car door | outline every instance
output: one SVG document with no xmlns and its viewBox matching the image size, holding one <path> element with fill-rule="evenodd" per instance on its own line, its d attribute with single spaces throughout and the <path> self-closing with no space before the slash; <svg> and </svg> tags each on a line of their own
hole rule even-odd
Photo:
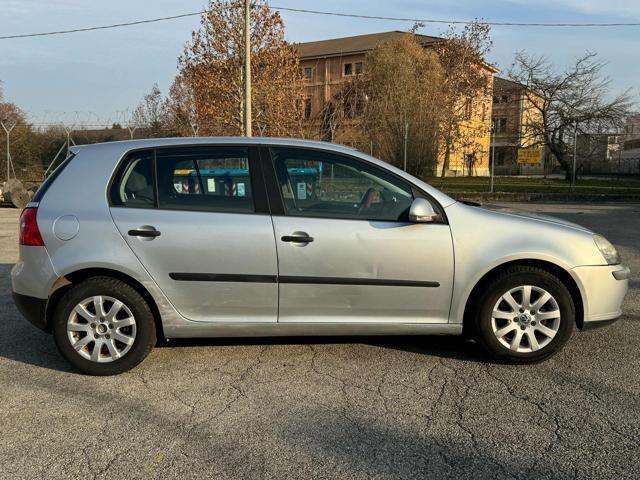
<svg viewBox="0 0 640 480">
<path fill-rule="evenodd" d="M 190 320 L 212 322 L 277 322 L 277 263 L 273 229 L 256 150 L 243 146 L 207 146 L 199 147 L 162 148 L 130 154 L 117 174 L 110 192 L 112 217 L 124 239 L 178 312 Z"/>
<path fill-rule="evenodd" d="M 441 213 L 439 221 L 432 223 L 411 223 L 408 218 L 408 210 L 415 195 L 419 193 L 403 179 L 360 159 L 321 150 L 276 147 L 269 149 L 273 171 L 272 206 L 280 202 L 281 215 L 273 215 L 279 265 L 279 322 L 354 322 L 447 323 L 453 284 L 453 245 L 449 227 L 439 206 L 433 205 Z"/>
</svg>

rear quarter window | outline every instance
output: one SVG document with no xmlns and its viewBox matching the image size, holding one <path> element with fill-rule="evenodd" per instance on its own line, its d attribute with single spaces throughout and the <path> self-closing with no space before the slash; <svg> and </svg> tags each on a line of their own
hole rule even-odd
<svg viewBox="0 0 640 480">
<path fill-rule="evenodd" d="M 111 205 L 116 206 L 135 208 L 154 208 L 156 205 L 156 198 L 154 182 L 154 164 L 153 151 L 139 151 L 130 153 L 121 166 L 110 189 L 110 195 Z"/>
</svg>

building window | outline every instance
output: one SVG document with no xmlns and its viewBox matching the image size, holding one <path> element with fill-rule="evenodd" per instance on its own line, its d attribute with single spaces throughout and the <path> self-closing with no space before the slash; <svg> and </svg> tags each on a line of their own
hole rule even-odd
<svg viewBox="0 0 640 480">
<path fill-rule="evenodd" d="M 494 118 L 493 121 L 493 125 L 494 133 L 504 133 L 506 130 L 507 123 L 507 119 L 505 118 Z"/>
<path fill-rule="evenodd" d="M 304 101 L 304 111 L 303 116 L 304 114 L 304 119 L 307 120 L 311 118 L 312 112 L 312 99 L 310 98 L 305 98 Z"/>
<path fill-rule="evenodd" d="M 304 67 L 303 71 L 304 75 L 304 78 L 308 80 L 311 80 L 313 76 L 313 68 L 311 67 Z"/>
<path fill-rule="evenodd" d="M 361 62 L 356 62 L 354 63 L 345 63 L 343 67 L 343 75 L 346 76 L 360 75 L 363 71 L 363 63 Z"/>
<path fill-rule="evenodd" d="M 467 100 L 464 105 L 464 119 L 469 120 L 471 119 L 472 115 L 473 108 L 471 100 Z"/>
</svg>

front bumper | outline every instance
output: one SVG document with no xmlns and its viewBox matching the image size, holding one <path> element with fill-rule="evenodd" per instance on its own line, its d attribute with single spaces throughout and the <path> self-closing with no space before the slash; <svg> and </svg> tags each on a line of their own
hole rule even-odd
<svg viewBox="0 0 640 480">
<path fill-rule="evenodd" d="M 630 270 L 622 265 L 608 265 L 604 266 L 582 266 L 572 269 L 572 273 L 576 279 L 581 292 L 583 303 L 584 317 L 581 329 L 586 330 L 611 323 L 622 315 L 622 303 L 628 289 L 628 280 L 630 276 Z"/>
<path fill-rule="evenodd" d="M 46 313 L 47 299 L 42 299 L 13 292 L 13 300 L 20 313 L 30 322 L 37 327 L 45 331 L 47 330 L 46 319 Z"/>
</svg>

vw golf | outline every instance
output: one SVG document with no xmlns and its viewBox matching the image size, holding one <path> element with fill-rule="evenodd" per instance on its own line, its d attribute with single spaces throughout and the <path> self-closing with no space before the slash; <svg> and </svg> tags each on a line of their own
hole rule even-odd
<svg viewBox="0 0 640 480">
<path fill-rule="evenodd" d="M 513 362 L 534 362 L 549 357 L 566 343 L 576 325 L 580 331 L 618 319 L 630 274 L 610 242 L 585 228 L 556 219 L 461 203 L 397 168 L 347 147 L 311 141 L 259 138 L 178 138 L 118 142 L 72 147 L 72 154 L 48 177 L 20 217 L 20 259 L 11 272 L 14 301 L 24 317 L 52 335 L 61 354 L 82 372 L 97 375 L 118 374 L 140 363 L 160 338 L 298 335 L 399 335 L 464 334 L 476 340 L 492 358 Z"/>
</svg>

